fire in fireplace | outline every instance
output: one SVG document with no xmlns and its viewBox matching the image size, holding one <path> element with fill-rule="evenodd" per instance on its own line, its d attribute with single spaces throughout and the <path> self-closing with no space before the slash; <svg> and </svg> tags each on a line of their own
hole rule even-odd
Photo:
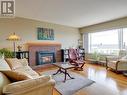
<svg viewBox="0 0 127 95">
<path fill-rule="evenodd" d="M 39 65 L 47 64 L 51 63 L 55 63 L 56 62 L 55 57 L 55 53 L 54 52 L 44 51 L 40 51 L 36 52 L 36 64 Z"/>
</svg>

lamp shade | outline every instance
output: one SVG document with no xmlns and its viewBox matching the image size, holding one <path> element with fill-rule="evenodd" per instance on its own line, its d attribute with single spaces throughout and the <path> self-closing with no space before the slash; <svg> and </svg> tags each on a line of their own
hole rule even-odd
<svg viewBox="0 0 127 95">
<path fill-rule="evenodd" d="M 15 34 L 10 35 L 7 39 L 7 40 L 12 41 L 16 41 L 20 40 L 20 37 L 14 33 Z"/>
</svg>

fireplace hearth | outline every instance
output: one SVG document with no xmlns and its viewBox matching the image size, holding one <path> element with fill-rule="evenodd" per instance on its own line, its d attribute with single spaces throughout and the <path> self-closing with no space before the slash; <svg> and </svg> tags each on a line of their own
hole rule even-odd
<svg viewBox="0 0 127 95">
<path fill-rule="evenodd" d="M 54 52 L 44 51 L 37 51 L 36 54 L 36 65 L 50 64 L 57 62 L 56 61 L 55 57 L 55 53 Z"/>
</svg>

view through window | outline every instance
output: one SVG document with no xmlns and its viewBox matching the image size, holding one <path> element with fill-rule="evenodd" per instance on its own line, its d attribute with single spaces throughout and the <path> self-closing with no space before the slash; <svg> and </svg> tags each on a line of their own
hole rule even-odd
<svg viewBox="0 0 127 95">
<path fill-rule="evenodd" d="M 122 49 L 127 49 L 127 28 L 122 28 L 124 29 L 117 29 L 105 31 L 90 33 L 86 34 L 88 35 L 88 40 L 87 44 L 88 42 L 88 48 L 87 46 L 88 50 L 88 53 L 93 53 L 95 52 L 103 54 L 110 54 L 114 55 L 118 54 L 119 50 Z"/>
</svg>

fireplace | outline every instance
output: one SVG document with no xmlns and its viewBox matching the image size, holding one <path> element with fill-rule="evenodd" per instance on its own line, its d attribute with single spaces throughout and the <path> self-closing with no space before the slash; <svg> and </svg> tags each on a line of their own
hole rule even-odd
<svg viewBox="0 0 127 95">
<path fill-rule="evenodd" d="M 37 51 L 36 54 L 36 65 L 38 65 L 49 64 L 50 63 L 51 64 L 56 62 L 55 57 L 55 53 L 54 52 L 44 51 Z"/>
<path fill-rule="evenodd" d="M 27 43 L 26 46 L 28 47 L 29 55 L 29 65 L 32 67 L 36 67 L 37 66 L 38 68 L 37 63 L 37 52 L 42 51 L 44 51 L 53 52 L 55 56 L 55 61 L 57 62 L 61 62 L 61 44 L 57 42 L 30 42 L 32 43 Z M 46 65 L 42 65 L 41 67 L 46 67 Z M 51 64 L 47 64 L 47 67 L 51 66 L 49 65 Z"/>
</svg>

